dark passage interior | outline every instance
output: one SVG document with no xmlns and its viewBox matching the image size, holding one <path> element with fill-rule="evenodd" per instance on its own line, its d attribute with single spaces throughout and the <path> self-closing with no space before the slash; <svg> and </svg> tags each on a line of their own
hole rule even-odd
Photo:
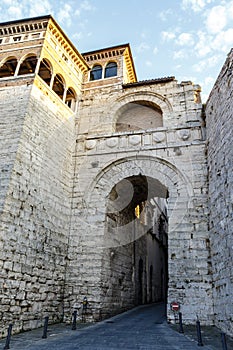
<svg viewBox="0 0 233 350">
<path fill-rule="evenodd" d="M 104 239 L 105 253 L 103 257 L 102 282 L 103 288 L 103 299 L 107 309 L 111 308 L 111 315 L 139 304 L 153 303 L 160 301 L 166 301 L 168 273 L 167 270 L 167 237 L 168 223 L 167 216 L 167 203 L 168 193 L 167 188 L 156 179 L 139 174 L 122 180 L 113 187 L 108 197 L 107 205 L 105 239 Z"/>
</svg>

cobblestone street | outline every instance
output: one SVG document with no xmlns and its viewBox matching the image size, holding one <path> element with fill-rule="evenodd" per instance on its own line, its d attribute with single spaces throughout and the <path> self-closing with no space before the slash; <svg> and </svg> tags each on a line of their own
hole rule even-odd
<svg viewBox="0 0 233 350">
<path fill-rule="evenodd" d="M 47 349 L 52 350 L 72 350 L 76 349 L 89 350 L 141 349 L 146 350 L 152 349 L 165 350 L 189 350 L 200 349 L 197 345 L 196 334 L 193 327 L 189 327 L 184 327 L 185 334 L 179 334 L 175 326 L 168 325 L 164 316 L 164 304 L 152 304 L 154 305 L 141 306 L 112 318 L 93 325 L 89 325 L 77 324 L 77 330 L 71 330 L 71 326 L 62 324 L 49 326 L 47 339 L 42 339 L 42 329 L 40 329 L 15 335 L 11 339 L 10 350 L 43 350 Z M 204 327 L 203 340 L 204 345 L 202 349 L 215 350 L 221 350 L 221 338 L 214 327 Z M 0 349 L 4 349 L 5 340 L 0 340 Z M 231 339 L 228 342 L 228 350 L 233 349 Z M 204 336 L 205 332 L 208 336 Z"/>
</svg>

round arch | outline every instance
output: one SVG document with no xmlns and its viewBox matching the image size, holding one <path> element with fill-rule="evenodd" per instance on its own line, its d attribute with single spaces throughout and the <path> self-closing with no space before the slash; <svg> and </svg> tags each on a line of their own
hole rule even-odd
<svg viewBox="0 0 233 350">
<path fill-rule="evenodd" d="M 96 272 L 100 282 L 98 286 L 100 290 L 103 314 L 110 310 L 115 313 L 124 308 L 129 308 L 139 304 L 149 302 L 152 294 L 152 302 L 163 300 L 166 302 L 169 289 L 167 275 L 170 268 L 171 253 L 168 258 L 167 250 L 170 245 L 172 253 L 180 233 L 180 224 L 188 222 L 193 195 L 192 186 L 188 178 L 173 164 L 158 157 L 139 155 L 119 159 L 106 165 L 98 174 L 89 186 L 85 188 L 80 184 L 84 194 L 82 208 L 78 210 L 78 215 L 75 222 L 77 235 L 81 232 L 79 239 L 80 245 L 87 256 L 97 255 L 99 263 Z M 154 196 L 166 200 L 168 225 L 166 227 L 166 243 L 164 243 L 164 253 L 155 245 L 156 239 L 149 231 L 147 225 L 138 227 L 138 219 L 132 216 L 134 206 L 139 202 L 149 202 Z M 115 206 L 116 210 L 109 210 L 109 203 L 118 199 L 120 198 L 119 206 Z M 156 247 L 156 252 L 152 257 L 151 249 L 147 250 L 147 242 L 152 242 L 151 248 Z M 112 290 L 119 301 L 112 306 L 112 300 Z M 114 214 L 120 218 L 114 227 Z M 141 195 L 144 190 L 145 181 L 147 185 L 147 194 Z M 143 271 L 140 271 L 139 259 L 143 261 Z M 116 197 L 114 192 L 117 185 L 120 185 L 121 192 L 116 191 Z M 158 256 L 164 262 L 156 264 Z M 153 265 L 153 270 L 150 275 L 150 265 Z M 101 287 L 106 285 L 107 294 L 105 295 L 105 289 Z M 126 298 L 122 297 L 127 289 Z M 93 270 L 88 270 L 87 274 L 91 274 Z M 156 288 L 155 281 L 160 281 Z M 137 198 L 133 198 L 135 192 Z"/>
<path fill-rule="evenodd" d="M 65 102 L 68 107 L 71 108 L 71 109 L 74 113 L 76 109 L 77 95 L 74 89 L 75 88 L 69 87 L 68 88 L 66 92 Z"/>
<path fill-rule="evenodd" d="M 117 62 L 115 61 L 111 61 L 107 62 L 107 63 L 104 68 L 104 78 L 108 78 L 117 76 L 117 68 L 118 70 Z"/>
<path fill-rule="evenodd" d="M 18 61 L 16 57 L 14 56 L 10 56 L 6 58 L 1 62 L 0 63 L 0 78 L 8 77 L 13 76 L 14 76 L 16 68 L 17 68 Z"/>
<path fill-rule="evenodd" d="M 112 129 L 115 130 L 115 126 L 117 122 L 117 121 L 126 105 L 130 103 L 136 103 L 138 102 L 146 104 L 154 107 L 160 110 L 161 110 L 164 120 L 168 116 L 173 112 L 173 109 L 171 104 L 168 99 L 161 95 L 157 93 L 148 91 L 139 91 L 137 92 L 129 93 L 118 99 L 115 104 L 111 110 L 112 119 Z"/>
<path fill-rule="evenodd" d="M 37 64 L 37 55 L 34 53 L 29 53 L 21 58 L 19 64 L 19 68 L 18 75 L 22 75 L 35 73 L 36 68 Z"/>
<path fill-rule="evenodd" d="M 51 85 L 50 84 L 52 77 L 53 72 L 53 68 L 52 64 L 49 59 L 45 58 L 43 58 L 42 60 L 41 58 L 38 74 L 47 84 L 47 85 Z"/>
<path fill-rule="evenodd" d="M 66 83 L 64 77 L 60 74 L 56 74 L 54 78 L 52 90 L 63 100 L 66 86 Z"/>
<path fill-rule="evenodd" d="M 95 63 L 92 67 L 90 73 L 90 78 L 89 80 L 91 81 L 98 80 L 102 79 L 103 69 L 102 65 L 98 63 Z"/>
<path fill-rule="evenodd" d="M 159 127 L 163 127 L 163 115 L 162 111 L 159 106 L 154 103 L 146 101 L 139 100 L 134 102 L 128 102 L 118 110 L 118 118 L 115 127 L 116 132 L 126 131 L 130 131 L 145 130 L 155 129 Z"/>
<path fill-rule="evenodd" d="M 93 211 L 93 208 L 97 208 L 98 222 L 104 226 L 106 210 L 106 201 L 112 189 L 116 184 L 125 179 L 134 176 L 139 176 L 139 175 L 157 180 L 160 184 L 166 188 L 169 194 L 167 213 L 169 220 L 169 233 L 175 231 L 190 208 L 193 195 L 193 191 L 191 183 L 184 173 L 181 172 L 176 166 L 169 162 L 158 157 L 142 156 L 133 156 L 131 157 L 123 158 L 111 163 L 103 169 L 100 172 L 90 186 L 85 191 L 86 218 L 84 222 L 90 226 L 89 218 L 90 218 L 89 214 Z M 148 184 L 150 186 L 151 182 L 149 180 Z M 153 190 L 148 187 L 148 191 Z M 93 215 L 90 219 L 93 220 Z"/>
</svg>

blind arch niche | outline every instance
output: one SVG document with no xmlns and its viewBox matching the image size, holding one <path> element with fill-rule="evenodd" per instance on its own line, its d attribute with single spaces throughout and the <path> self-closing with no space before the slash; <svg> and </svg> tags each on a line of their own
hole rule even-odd
<svg viewBox="0 0 233 350">
<path fill-rule="evenodd" d="M 127 103 L 126 105 L 122 106 L 118 112 L 118 116 L 116 124 L 116 132 L 127 131 L 132 131 L 152 129 L 158 128 L 163 126 L 163 114 L 161 108 L 152 102 L 148 101 L 144 101 L 140 100 L 141 101 L 136 101 Z"/>
</svg>

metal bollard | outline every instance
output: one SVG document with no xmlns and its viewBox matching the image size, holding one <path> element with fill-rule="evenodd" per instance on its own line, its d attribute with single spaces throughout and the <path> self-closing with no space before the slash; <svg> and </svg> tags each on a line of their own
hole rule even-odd
<svg viewBox="0 0 233 350">
<path fill-rule="evenodd" d="M 199 346 L 203 346 L 201 331 L 200 322 L 198 319 L 196 322 L 197 333 L 198 343 L 197 345 Z"/>
<path fill-rule="evenodd" d="M 183 313 L 179 312 L 179 333 L 184 333 L 182 321 L 182 314 Z"/>
<path fill-rule="evenodd" d="M 72 330 L 76 330 L 76 326 L 77 316 L 77 311 L 76 309 L 73 313 L 73 319 L 72 326 Z"/>
<path fill-rule="evenodd" d="M 47 338 L 47 334 L 48 324 L 49 317 L 47 315 L 45 318 L 43 332 L 42 338 L 45 339 Z"/>
<path fill-rule="evenodd" d="M 227 350 L 227 346 L 225 333 L 223 332 L 221 332 L 222 347 L 223 350 Z"/>
<path fill-rule="evenodd" d="M 4 348 L 4 350 L 10 349 L 10 345 L 11 335 L 13 324 L 9 324 L 7 335 L 6 342 Z"/>
</svg>

